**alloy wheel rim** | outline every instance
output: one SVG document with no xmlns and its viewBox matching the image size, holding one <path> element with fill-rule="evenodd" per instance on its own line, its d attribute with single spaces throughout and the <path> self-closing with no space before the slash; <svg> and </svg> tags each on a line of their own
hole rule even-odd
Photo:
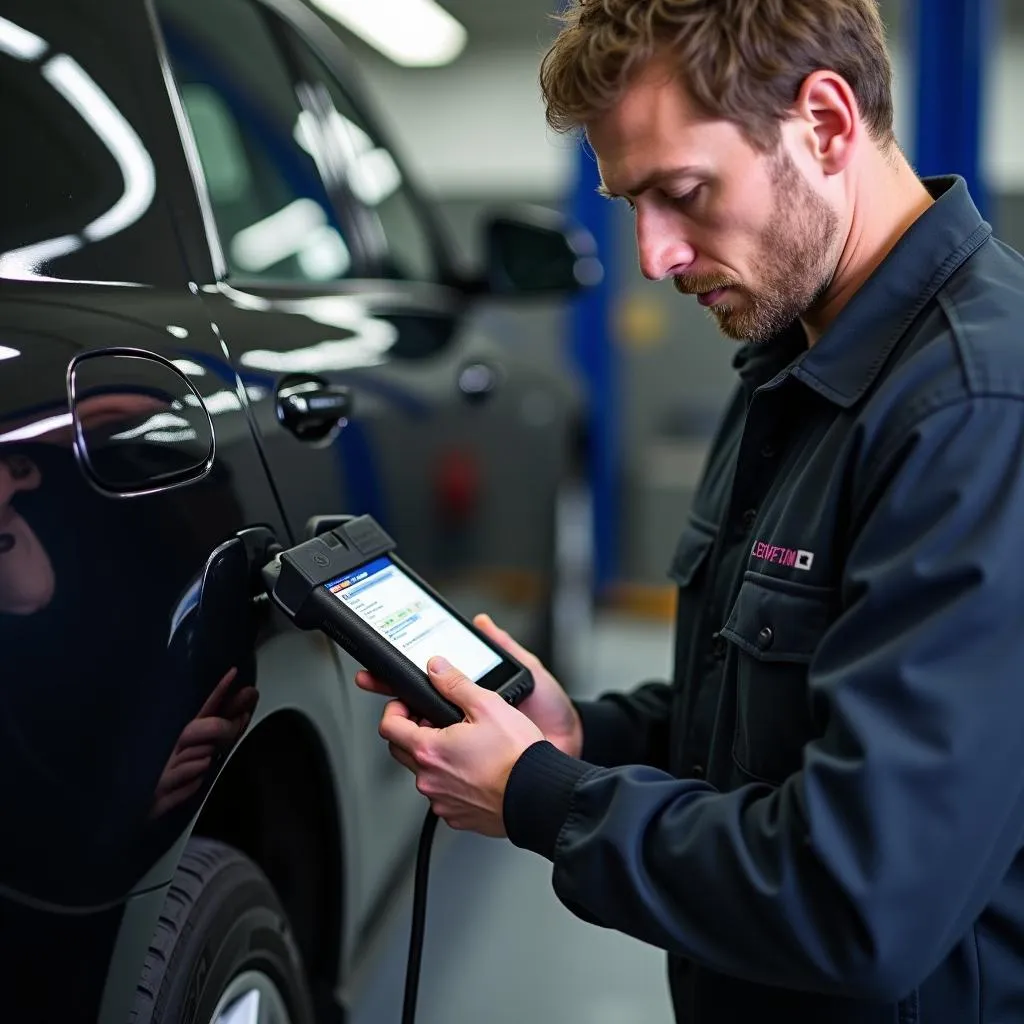
<svg viewBox="0 0 1024 1024">
<path fill-rule="evenodd" d="M 292 1024 L 291 1017 L 280 989 L 268 975 L 259 970 L 248 970 L 232 979 L 219 1000 L 211 1018 L 210 1024 Z"/>
</svg>

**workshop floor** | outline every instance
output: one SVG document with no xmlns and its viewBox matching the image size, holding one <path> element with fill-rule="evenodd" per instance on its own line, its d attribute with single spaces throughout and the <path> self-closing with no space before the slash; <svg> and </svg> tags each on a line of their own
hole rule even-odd
<svg viewBox="0 0 1024 1024">
<path fill-rule="evenodd" d="M 417 1021 L 421 1024 L 616 1024 L 667 1024 L 671 1021 L 663 954 L 620 934 L 584 924 L 561 906 L 550 886 L 550 863 L 505 842 L 454 832 L 440 826 L 431 873 L 425 950 Z M 667 674 L 670 655 L 669 627 L 618 618 L 599 618 L 591 636 L 578 650 L 579 693 L 599 692 Z M 398 904 L 389 933 L 353 1015 L 353 1024 L 383 1024 L 400 1020 L 411 898 L 409 893 Z"/>
</svg>

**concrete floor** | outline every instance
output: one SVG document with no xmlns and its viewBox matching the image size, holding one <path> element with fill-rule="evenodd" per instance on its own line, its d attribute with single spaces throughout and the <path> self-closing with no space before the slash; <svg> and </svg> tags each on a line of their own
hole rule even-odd
<svg viewBox="0 0 1024 1024">
<path fill-rule="evenodd" d="M 582 923 L 562 906 L 550 887 L 550 862 L 500 841 L 449 831 L 442 823 L 437 834 L 431 872 L 425 947 L 417 1019 L 420 1024 L 548 1024 L 669 1024 L 672 1018 L 667 991 L 663 954 L 625 936 Z M 670 658 L 670 630 L 665 626 L 602 617 L 577 647 L 578 694 L 602 692 L 646 679 L 667 677 Z M 398 903 L 389 929 L 354 1012 L 352 1024 L 397 1024 L 400 1018 L 412 893 Z"/>
</svg>

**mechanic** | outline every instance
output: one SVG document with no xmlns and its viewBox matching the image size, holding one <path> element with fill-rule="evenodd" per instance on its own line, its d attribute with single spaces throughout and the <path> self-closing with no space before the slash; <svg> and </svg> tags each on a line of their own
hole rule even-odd
<svg viewBox="0 0 1024 1024">
<path fill-rule="evenodd" d="M 453 826 L 501 837 L 552 860 L 554 890 L 573 913 L 667 950 L 676 1019 L 693 1024 L 720 1024 L 774 1017 L 791 1023 L 1024 1021 L 1024 359 L 1024 260 L 993 237 L 960 178 L 919 180 L 894 140 L 890 60 L 874 0 L 576 0 L 540 74 L 552 127 L 585 129 L 608 193 L 633 207 L 641 271 L 698 298 L 728 337 L 739 340 L 737 389 L 725 413 L 671 567 L 678 591 L 674 681 L 574 705 L 546 670 L 485 618 L 480 625 L 528 663 L 537 679 L 535 695 L 515 710 L 443 664 L 431 667 L 437 687 L 466 711 L 466 722 L 439 731 L 412 720 L 400 702 L 389 702 L 379 730 L 439 815 Z M 387 685 L 362 674 L 358 685 L 386 693 Z"/>
</svg>

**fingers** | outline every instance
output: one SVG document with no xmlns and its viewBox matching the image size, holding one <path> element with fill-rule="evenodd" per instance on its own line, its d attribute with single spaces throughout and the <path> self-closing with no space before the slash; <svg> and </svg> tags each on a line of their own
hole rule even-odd
<svg viewBox="0 0 1024 1024">
<path fill-rule="evenodd" d="M 218 748 L 212 744 L 188 745 L 183 746 L 179 745 L 176 749 L 172 759 L 172 764 L 176 765 L 211 758 L 216 754 Z"/>
<path fill-rule="evenodd" d="M 413 750 L 423 729 L 413 721 L 408 709 L 399 700 L 392 700 L 386 706 L 379 727 L 379 733 L 389 744 L 393 744 L 408 752 Z"/>
<path fill-rule="evenodd" d="M 210 717 L 193 720 L 185 727 L 177 744 L 179 748 L 205 744 L 220 744 L 233 741 L 240 732 L 239 723 L 218 717 Z"/>
<path fill-rule="evenodd" d="M 195 780 L 201 780 L 211 765 L 211 759 L 207 758 L 201 760 L 175 764 L 164 773 L 160 781 L 160 789 L 161 793 L 171 792 L 191 783 Z"/>
<path fill-rule="evenodd" d="M 446 698 L 468 714 L 482 706 L 485 700 L 489 699 L 491 694 L 471 681 L 462 673 L 451 665 L 443 657 L 434 657 L 428 663 L 428 675 L 432 684 Z"/>
<path fill-rule="evenodd" d="M 237 675 L 237 667 L 232 667 L 223 676 L 205 702 L 196 718 L 204 718 L 215 714 L 226 696 L 227 692 Z"/>
<path fill-rule="evenodd" d="M 391 697 L 395 695 L 393 689 L 385 683 L 377 679 L 363 669 L 356 673 L 355 680 L 356 685 L 365 691 Z"/>
<path fill-rule="evenodd" d="M 245 717 L 251 717 L 258 703 L 259 695 L 255 687 L 245 687 L 231 697 L 220 716 L 231 720 L 235 720 Z"/>
<path fill-rule="evenodd" d="M 417 771 L 417 766 L 411 755 L 400 747 L 393 743 L 388 743 L 389 752 L 396 761 L 408 770 L 415 775 Z"/>
</svg>

